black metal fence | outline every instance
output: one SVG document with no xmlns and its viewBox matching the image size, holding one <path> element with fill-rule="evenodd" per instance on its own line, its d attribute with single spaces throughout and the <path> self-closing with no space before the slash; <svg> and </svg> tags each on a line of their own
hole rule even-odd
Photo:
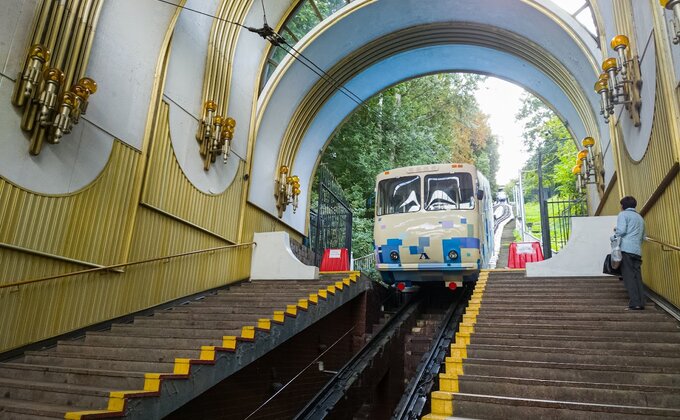
<svg viewBox="0 0 680 420">
<path fill-rule="evenodd" d="M 587 207 L 587 202 L 583 199 L 579 200 L 547 201 L 544 203 L 547 207 L 548 221 L 550 232 L 549 236 L 550 240 L 550 246 L 552 250 L 559 251 L 565 245 L 569 238 L 571 226 L 571 218 L 576 217 L 588 216 Z"/>
<path fill-rule="evenodd" d="M 351 257 L 352 222 L 352 212 L 346 200 L 342 189 L 325 165 L 321 164 L 318 169 L 316 176 L 318 181 L 316 191 L 318 197 L 315 208 L 310 211 L 310 228 L 309 233 L 310 247 L 316 255 L 315 265 L 320 266 L 324 250 L 328 248 L 347 248 L 350 259 Z"/>
</svg>

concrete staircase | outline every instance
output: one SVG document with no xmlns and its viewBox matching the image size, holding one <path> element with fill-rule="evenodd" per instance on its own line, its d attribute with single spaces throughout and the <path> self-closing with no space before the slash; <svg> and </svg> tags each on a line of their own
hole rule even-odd
<svg viewBox="0 0 680 420">
<path fill-rule="evenodd" d="M 0 419 L 73 418 L 115 417 L 125 415 L 129 418 L 160 418 L 249 363 L 366 289 L 356 284 L 359 273 L 324 275 L 319 281 L 257 281 L 226 288 L 184 303 L 140 317 L 127 324 L 114 324 L 108 332 L 89 332 L 82 338 L 59 342 L 55 348 L 26 352 L 21 359 L 0 364 Z M 172 390 L 164 394 L 161 382 L 172 381 Z M 141 404 L 142 399 L 156 402 Z M 213 371 L 207 365 L 216 365 Z"/>
<path fill-rule="evenodd" d="M 432 412 L 425 419 L 459 418 L 640 419 L 659 419 L 680 418 L 680 329 L 677 321 L 648 302 L 644 311 L 626 311 L 628 299 L 623 284 L 613 277 L 593 278 L 526 278 L 523 272 L 498 271 L 482 273 L 446 362 L 446 372 L 440 375 L 440 390 L 432 393 Z"/>
</svg>

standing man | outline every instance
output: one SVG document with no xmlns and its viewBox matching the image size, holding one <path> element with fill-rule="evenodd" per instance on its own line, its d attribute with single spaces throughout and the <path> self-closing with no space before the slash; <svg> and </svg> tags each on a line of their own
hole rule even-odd
<svg viewBox="0 0 680 420">
<path fill-rule="evenodd" d="M 616 235 L 622 239 L 620 244 L 622 255 L 621 270 L 625 287 L 626 287 L 630 299 L 629 302 L 628 310 L 643 310 L 645 303 L 644 289 L 641 276 L 642 252 L 641 248 L 645 235 L 645 230 L 644 221 L 642 217 L 635 209 L 637 202 L 635 198 L 631 196 L 625 196 L 620 202 L 622 210 L 618 215 L 615 231 Z"/>
</svg>

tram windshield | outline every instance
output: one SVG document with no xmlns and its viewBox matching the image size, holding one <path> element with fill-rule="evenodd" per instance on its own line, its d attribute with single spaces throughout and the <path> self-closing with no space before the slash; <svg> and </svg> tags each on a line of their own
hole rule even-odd
<svg viewBox="0 0 680 420">
<path fill-rule="evenodd" d="M 401 213 L 416 212 L 421 209 L 420 176 L 407 176 L 402 177 L 387 179 L 380 181 L 378 185 L 378 192 L 376 213 L 378 216 Z"/>
<path fill-rule="evenodd" d="M 473 183 L 471 174 L 467 173 L 458 173 L 454 174 L 443 174 L 429 175 L 425 177 L 425 209 L 428 211 L 470 209 L 474 209 L 475 203 Z"/>
</svg>

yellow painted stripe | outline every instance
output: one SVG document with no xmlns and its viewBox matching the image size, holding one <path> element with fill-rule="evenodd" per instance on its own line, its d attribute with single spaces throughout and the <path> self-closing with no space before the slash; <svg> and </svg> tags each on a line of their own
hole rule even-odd
<svg viewBox="0 0 680 420">
<path fill-rule="evenodd" d="M 344 278 L 342 281 L 346 286 L 350 286 L 351 282 L 351 281 L 350 277 L 346 277 L 348 278 Z"/>
<path fill-rule="evenodd" d="M 261 318 L 263 319 L 258 319 L 258 323 L 257 327 L 260 329 L 266 330 L 270 330 L 271 328 L 271 319 L 265 318 Z"/>
<path fill-rule="evenodd" d="M 439 390 L 447 392 L 459 392 L 459 380 L 458 382 L 459 375 L 446 373 L 441 373 L 439 376 Z"/>
<path fill-rule="evenodd" d="M 309 303 L 308 299 L 299 299 L 297 305 L 299 307 L 306 310 L 308 309 Z"/>
<path fill-rule="evenodd" d="M 104 410 L 85 410 L 87 411 L 69 412 L 65 413 L 64 419 L 73 420 L 80 420 L 84 416 L 98 415 L 107 414 L 114 414 L 114 411 Z"/>
<path fill-rule="evenodd" d="M 242 329 L 241 334 L 241 338 L 248 339 L 254 339 L 255 335 L 255 327 L 253 326 L 243 326 Z"/>
<path fill-rule="evenodd" d="M 309 297 L 309 301 L 315 304 L 318 304 L 319 295 L 317 294 L 310 294 Z"/>
<path fill-rule="evenodd" d="M 336 284 L 335 285 L 336 289 L 341 290 L 345 289 L 344 288 L 344 282 L 342 281 L 338 281 L 334 283 Z"/>
<path fill-rule="evenodd" d="M 336 293 L 336 289 L 334 285 L 331 285 L 327 287 L 327 291 L 332 294 L 335 294 Z"/>
<path fill-rule="evenodd" d="M 322 297 L 323 299 L 327 299 L 327 290 L 323 289 L 320 289 L 318 292 L 318 296 Z"/>
<path fill-rule="evenodd" d="M 287 305 L 286 309 L 286 313 L 291 315 L 296 316 L 297 314 L 297 306 L 295 305 Z"/>
<path fill-rule="evenodd" d="M 213 346 L 201 346 L 201 350 L 199 358 L 200 360 L 213 361 L 215 360 L 215 347 Z"/>
<path fill-rule="evenodd" d="M 223 348 L 235 350 L 236 349 L 237 341 L 237 337 L 235 336 L 223 336 L 222 341 L 222 346 Z"/>
<path fill-rule="evenodd" d="M 163 374 L 157 373 L 145 373 L 145 377 L 144 388 L 145 391 L 154 392 L 158 392 L 160 389 L 161 375 Z"/>
<path fill-rule="evenodd" d="M 173 373 L 176 374 L 186 375 L 189 374 L 190 368 L 190 359 L 184 358 L 176 358 L 174 364 Z"/>
<path fill-rule="evenodd" d="M 276 322 L 280 322 L 280 323 L 285 321 L 285 312 L 283 311 L 274 311 L 274 313 L 273 320 Z"/>
<path fill-rule="evenodd" d="M 436 391 L 431 393 L 431 404 L 432 414 L 438 415 L 451 416 L 453 415 L 453 394 L 448 392 Z"/>
</svg>

